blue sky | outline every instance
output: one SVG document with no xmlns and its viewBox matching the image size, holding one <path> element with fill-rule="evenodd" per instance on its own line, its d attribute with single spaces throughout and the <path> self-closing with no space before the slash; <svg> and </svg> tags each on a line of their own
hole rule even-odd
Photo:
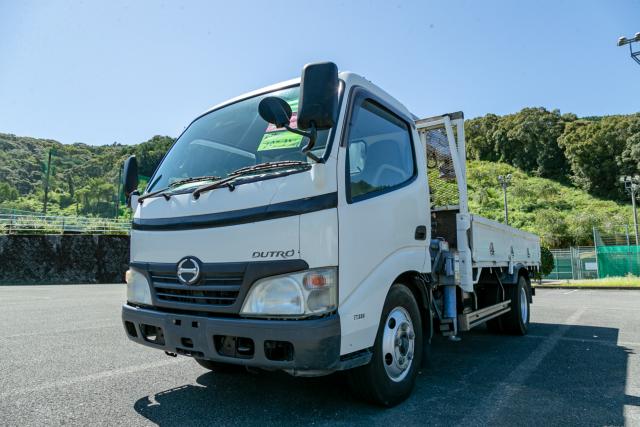
<svg viewBox="0 0 640 427">
<path fill-rule="evenodd" d="M 470 118 L 491 112 L 502 114 L 514 112 L 526 106 L 543 106 L 582 116 L 639 112 L 640 67 L 629 58 L 627 49 L 616 47 L 617 37 L 640 31 L 640 3 L 636 1 L 360 1 L 209 1 L 205 2 L 33 1 L 0 0 L 0 132 L 55 139 L 65 143 L 82 142 L 92 144 L 139 143 L 157 134 L 177 136 L 193 117 L 220 101 L 269 84 L 297 76 L 305 63 L 321 60 L 334 60 L 341 70 L 359 72 L 394 95 L 419 117 L 462 109 Z"/>
</svg>

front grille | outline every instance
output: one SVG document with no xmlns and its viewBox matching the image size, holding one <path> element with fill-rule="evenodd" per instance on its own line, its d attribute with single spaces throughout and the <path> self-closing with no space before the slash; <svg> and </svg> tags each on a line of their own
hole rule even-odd
<svg viewBox="0 0 640 427">
<path fill-rule="evenodd" d="M 196 283 L 190 285 L 184 284 L 178 280 L 177 273 L 180 263 L 130 262 L 131 267 L 144 271 L 151 284 L 152 304 L 157 311 L 179 314 L 191 314 L 199 316 L 236 316 L 239 312 L 248 288 L 258 280 L 267 277 L 305 270 L 310 268 L 305 261 L 297 259 L 288 260 L 244 262 L 200 263 L 200 277 Z"/>
<path fill-rule="evenodd" d="M 226 273 L 228 272 L 204 273 L 198 283 L 191 285 L 180 283 L 175 273 L 159 272 L 150 271 L 150 275 L 153 285 L 157 301 L 164 306 L 189 308 L 197 310 L 205 310 L 231 306 L 236 302 L 243 280 L 243 272 Z"/>
</svg>

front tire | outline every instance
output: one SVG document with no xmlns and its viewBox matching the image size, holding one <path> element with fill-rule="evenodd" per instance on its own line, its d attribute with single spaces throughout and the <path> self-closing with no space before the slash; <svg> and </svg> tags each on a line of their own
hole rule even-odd
<svg viewBox="0 0 640 427">
<path fill-rule="evenodd" d="M 373 403 L 389 407 L 396 405 L 406 399 L 412 391 L 421 362 L 423 349 L 423 333 L 420 312 L 416 301 L 409 288 L 401 284 L 393 284 L 386 298 L 373 350 L 371 362 L 367 365 L 356 368 L 348 372 L 349 382 L 353 391 L 362 398 Z"/>
</svg>

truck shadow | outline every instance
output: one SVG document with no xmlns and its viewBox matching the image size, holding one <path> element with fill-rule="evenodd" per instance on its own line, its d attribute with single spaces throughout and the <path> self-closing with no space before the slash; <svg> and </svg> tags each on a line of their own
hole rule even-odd
<svg viewBox="0 0 640 427">
<path fill-rule="evenodd" d="M 317 378 L 297 378 L 278 372 L 223 374 L 208 372 L 198 377 L 195 384 L 188 384 L 143 397 L 134 403 L 134 410 L 150 421 L 162 426 L 219 424 L 226 425 L 392 424 L 428 424 L 454 425 L 476 424 L 523 425 L 555 424 L 623 425 L 625 404 L 640 415 L 640 398 L 626 394 L 628 349 L 618 345 L 618 329 L 598 327 L 532 323 L 528 337 L 495 336 L 482 328 L 464 335 L 462 342 L 452 342 L 441 338 L 435 339 L 430 366 L 420 372 L 413 395 L 404 403 L 386 410 L 360 402 L 351 396 L 345 376 L 340 374 Z M 493 395 L 499 402 L 491 401 Z"/>
</svg>

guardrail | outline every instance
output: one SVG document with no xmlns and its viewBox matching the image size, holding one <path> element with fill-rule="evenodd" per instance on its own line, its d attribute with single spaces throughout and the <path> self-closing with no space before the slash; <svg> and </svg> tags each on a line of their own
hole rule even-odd
<svg viewBox="0 0 640 427">
<path fill-rule="evenodd" d="M 131 224 L 129 220 L 120 220 L 99 218 L 83 217 L 53 216 L 34 214 L 12 213 L 0 213 L 0 234 L 116 234 L 125 235 L 129 234 L 131 228 Z"/>
</svg>

